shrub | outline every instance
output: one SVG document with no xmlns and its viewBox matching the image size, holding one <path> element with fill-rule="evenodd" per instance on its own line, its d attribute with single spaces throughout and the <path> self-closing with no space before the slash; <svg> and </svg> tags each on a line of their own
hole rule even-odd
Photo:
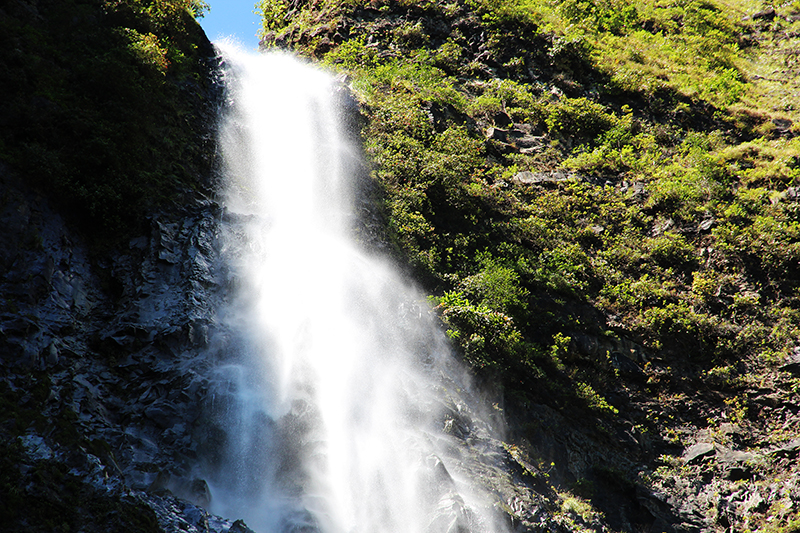
<svg viewBox="0 0 800 533">
<path fill-rule="evenodd" d="M 289 7 L 287 3 L 283 0 L 260 0 L 255 3 L 255 12 L 260 16 L 261 24 L 260 37 L 263 37 L 270 32 L 282 29 L 287 26 L 289 22 L 287 18 Z"/>
<path fill-rule="evenodd" d="M 661 265 L 667 267 L 672 266 L 683 267 L 694 260 L 695 256 L 695 248 L 688 243 L 683 235 L 671 232 L 666 232 L 660 236 L 646 240 L 645 247 L 650 253 L 652 258 Z"/>
<path fill-rule="evenodd" d="M 482 270 L 477 273 L 462 280 L 460 286 L 464 294 L 492 310 L 512 315 L 519 315 L 526 311 L 529 291 L 520 285 L 520 279 L 518 273 L 513 269 L 499 263 L 488 254 L 484 254 L 480 259 Z"/>
<path fill-rule="evenodd" d="M 600 104 L 584 98 L 563 98 L 549 107 L 545 122 L 550 132 L 555 134 L 582 139 L 592 139 L 617 125 L 617 119 Z"/>
<path fill-rule="evenodd" d="M 473 305 L 462 292 L 451 291 L 446 293 L 439 299 L 437 308 L 447 328 L 447 333 L 461 348 L 465 358 L 473 368 L 486 370 L 491 369 L 505 371 L 509 365 L 514 363 L 514 359 L 525 360 L 526 347 L 521 335 L 508 315 L 491 309 L 484 305 Z"/>
<path fill-rule="evenodd" d="M 165 76 L 170 63 L 167 57 L 168 51 L 160 42 L 158 37 L 152 33 L 142 34 L 133 29 L 125 28 L 121 31 L 129 40 L 130 44 L 127 46 L 143 64 L 151 66 L 156 71 Z"/>
</svg>

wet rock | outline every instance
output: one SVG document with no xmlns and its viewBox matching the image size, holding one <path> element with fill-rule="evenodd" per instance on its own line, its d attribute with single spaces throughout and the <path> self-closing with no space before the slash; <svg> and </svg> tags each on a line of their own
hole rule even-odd
<svg viewBox="0 0 800 533">
<path fill-rule="evenodd" d="M 248 527 L 243 520 L 239 519 L 234 522 L 233 523 L 227 533 L 256 533 Z"/>
<path fill-rule="evenodd" d="M 207 346 L 209 341 L 209 332 L 207 324 L 190 323 L 188 334 L 189 342 L 193 345 L 203 347 Z"/>
<path fill-rule="evenodd" d="M 431 522 L 430 529 L 433 531 L 475 531 L 474 527 L 478 524 L 475 516 L 465 504 L 462 498 L 456 493 L 449 493 L 439 499 L 437 503 L 435 515 Z"/>
<path fill-rule="evenodd" d="M 191 482 L 190 491 L 191 499 L 196 503 L 202 507 L 208 508 L 211 502 L 212 497 L 210 489 L 206 481 L 202 479 L 195 479 Z"/>
<path fill-rule="evenodd" d="M 59 352 L 58 347 L 55 340 L 52 340 L 48 346 L 46 352 L 45 361 L 48 366 L 54 366 L 58 364 L 59 360 Z"/>
<path fill-rule="evenodd" d="M 431 455 L 426 462 L 432 473 L 432 480 L 436 488 L 446 487 L 449 491 L 455 488 L 455 482 L 444 464 L 440 458 L 434 455 Z"/>
<path fill-rule="evenodd" d="M 154 512 L 161 530 L 172 532 L 182 531 L 188 533 L 228 533 L 238 530 L 234 529 L 236 522 L 232 522 L 210 514 L 205 510 L 193 504 L 175 497 L 167 493 L 158 495 L 144 492 L 136 492 L 135 497 Z M 240 530 L 236 533 L 255 533 L 248 529 Z"/>
<path fill-rule="evenodd" d="M 22 358 L 23 364 L 27 364 L 30 368 L 39 368 L 41 360 L 41 352 L 34 346 L 29 343 L 23 343 L 23 356 Z"/>
<path fill-rule="evenodd" d="M 163 471 L 160 471 L 156 476 L 149 486 L 147 490 L 153 493 L 160 493 L 164 491 L 168 491 L 170 484 L 170 475 Z"/>
<path fill-rule="evenodd" d="M 155 237 L 159 245 L 158 258 L 168 263 L 174 264 L 179 262 L 178 244 L 175 239 L 176 234 L 178 229 L 178 225 L 174 223 L 168 224 L 155 221 Z"/>
<path fill-rule="evenodd" d="M 178 422 L 177 409 L 167 401 L 159 400 L 148 406 L 144 411 L 145 416 L 156 424 L 159 428 L 164 429 L 170 428 Z"/>
</svg>

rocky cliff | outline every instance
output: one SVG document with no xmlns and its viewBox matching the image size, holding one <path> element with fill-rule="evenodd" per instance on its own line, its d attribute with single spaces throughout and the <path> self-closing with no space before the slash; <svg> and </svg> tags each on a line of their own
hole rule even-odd
<svg viewBox="0 0 800 533">
<path fill-rule="evenodd" d="M 6 527 L 20 531 L 159 531 L 168 530 L 208 531 L 207 514 L 200 506 L 208 504 L 208 486 L 192 477 L 197 464 L 198 420 L 208 381 L 208 363 L 200 357 L 207 325 L 213 315 L 210 293 L 217 282 L 212 275 L 215 208 L 199 197 L 178 211 L 150 217 L 151 230 L 132 239 L 121 251 L 91 260 L 85 243 L 49 205 L 48 199 L 15 182 L 5 173 L 2 248 L 4 260 L 2 330 L 3 478 L 1 490 Z M 169 491 L 189 501 L 177 501 Z"/>
<path fill-rule="evenodd" d="M 182 3 L 12 1 L 0 7 L 2 31 L 2 122 L 0 176 L 2 196 L 0 339 L 2 416 L 0 492 L 4 529 L 19 531 L 229 531 L 231 523 L 210 517 L 203 507 L 210 499 L 207 484 L 193 477 L 202 435 L 198 420 L 208 384 L 207 363 L 199 358 L 213 314 L 215 224 L 220 210 L 205 196 L 213 192 L 215 118 L 221 92 L 215 73 L 215 52 Z"/>
</svg>

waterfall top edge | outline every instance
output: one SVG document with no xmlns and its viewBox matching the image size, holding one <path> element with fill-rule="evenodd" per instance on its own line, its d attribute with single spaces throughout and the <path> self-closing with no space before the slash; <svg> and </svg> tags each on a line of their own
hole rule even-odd
<svg viewBox="0 0 800 533">
<path fill-rule="evenodd" d="M 292 50 L 277 48 L 261 51 L 250 49 L 233 37 L 225 37 L 212 43 L 215 49 L 224 59 L 230 59 L 236 61 L 260 61 L 258 60 L 292 62 L 321 73 L 332 79 L 334 78 L 334 74 L 322 65 L 307 58 L 301 56 Z"/>
</svg>

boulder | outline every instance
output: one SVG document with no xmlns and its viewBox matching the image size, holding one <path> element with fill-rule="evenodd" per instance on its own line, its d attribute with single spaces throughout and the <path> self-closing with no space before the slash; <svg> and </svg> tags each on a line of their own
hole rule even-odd
<svg viewBox="0 0 800 533">
<path fill-rule="evenodd" d="M 712 217 L 707 217 L 699 223 L 698 227 L 698 231 L 703 232 L 707 232 L 713 228 L 716 224 L 716 220 Z"/>
<path fill-rule="evenodd" d="M 773 450 L 772 450 L 771 454 L 780 457 L 796 457 L 800 452 L 800 438 L 791 441 Z"/>
<path fill-rule="evenodd" d="M 545 136 L 535 136 L 530 125 L 523 124 L 521 125 L 512 125 L 513 127 L 509 129 L 505 129 L 497 127 L 489 127 L 486 133 L 487 139 L 496 141 L 502 145 L 506 151 L 524 153 L 534 153 L 543 147 Z"/>
<path fill-rule="evenodd" d="M 630 358 L 626 356 L 621 352 L 618 351 L 614 351 L 609 354 L 609 358 L 614 368 L 623 373 L 639 376 L 644 374 L 639 366 Z"/>
<path fill-rule="evenodd" d="M 202 479 L 193 479 L 189 487 L 190 493 L 190 497 L 189 499 L 198 505 L 204 508 L 208 508 L 212 499 L 211 491 L 206 481 Z"/>
<path fill-rule="evenodd" d="M 243 520 L 239 519 L 233 523 L 227 533 L 256 533 L 248 527 Z"/>
<path fill-rule="evenodd" d="M 749 452 L 737 451 L 721 448 L 717 450 L 716 459 L 721 468 L 723 480 L 736 481 L 748 479 L 752 478 L 752 471 L 751 462 L 759 456 Z"/>
<path fill-rule="evenodd" d="M 520 185 L 537 185 L 557 183 L 577 178 L 577 176 L 571 173 L 564 171 L 542 172 L 536 172 L 525 171 L 516 173 L 511 179 L 512 183 Z"/>
<path fill-rule="evenodd" d="M 171 427 L 177 423 L 179 419 L 177 409 L 169 402 L 161 400 L 157 400 L 157 401 L 148 406 L 144 411 L 145 416 L 154 422 L 159 429 L 166 429 Z"/>
<path fill-rule="evenodd" d="M 800 351 L 796 348 L 786 359 L 778 369 L 784 372 L 787 372 L 796 376 L 800 377 Z"/>
<path fill-rule="evenodd" d="M 59 350 L 55 340 L 52 340 L 48 346 L 45 353 L 45 361 L 48 366 L 54 366 L 58 364 L 59 360 Z"/>
<path fill-rule="evenodd" d="M 752 20 L 757 20 L 772 21 L 776 16 L 776 10 L 772 7 L 767 7 L 767 8 L 757 12 L 752 15 Z"/>
<path fill-rule="evenodd" d="M 711 455 L 715 453 L 715 447 L 713 443 L 704 442 L 700 442 L 688 448 L 683 455 L 683 460 L 685 464 L 696 464 L 702 461 L 704 457 Z"/>
<path fill-rule="evenodd" d="M 771 120 L 775 127 L 775 131 L 780 134 L 788 134 L 792 128 L 794 122 L 790 119 L 784 118 L 775 118 Z"/>
</svg>

